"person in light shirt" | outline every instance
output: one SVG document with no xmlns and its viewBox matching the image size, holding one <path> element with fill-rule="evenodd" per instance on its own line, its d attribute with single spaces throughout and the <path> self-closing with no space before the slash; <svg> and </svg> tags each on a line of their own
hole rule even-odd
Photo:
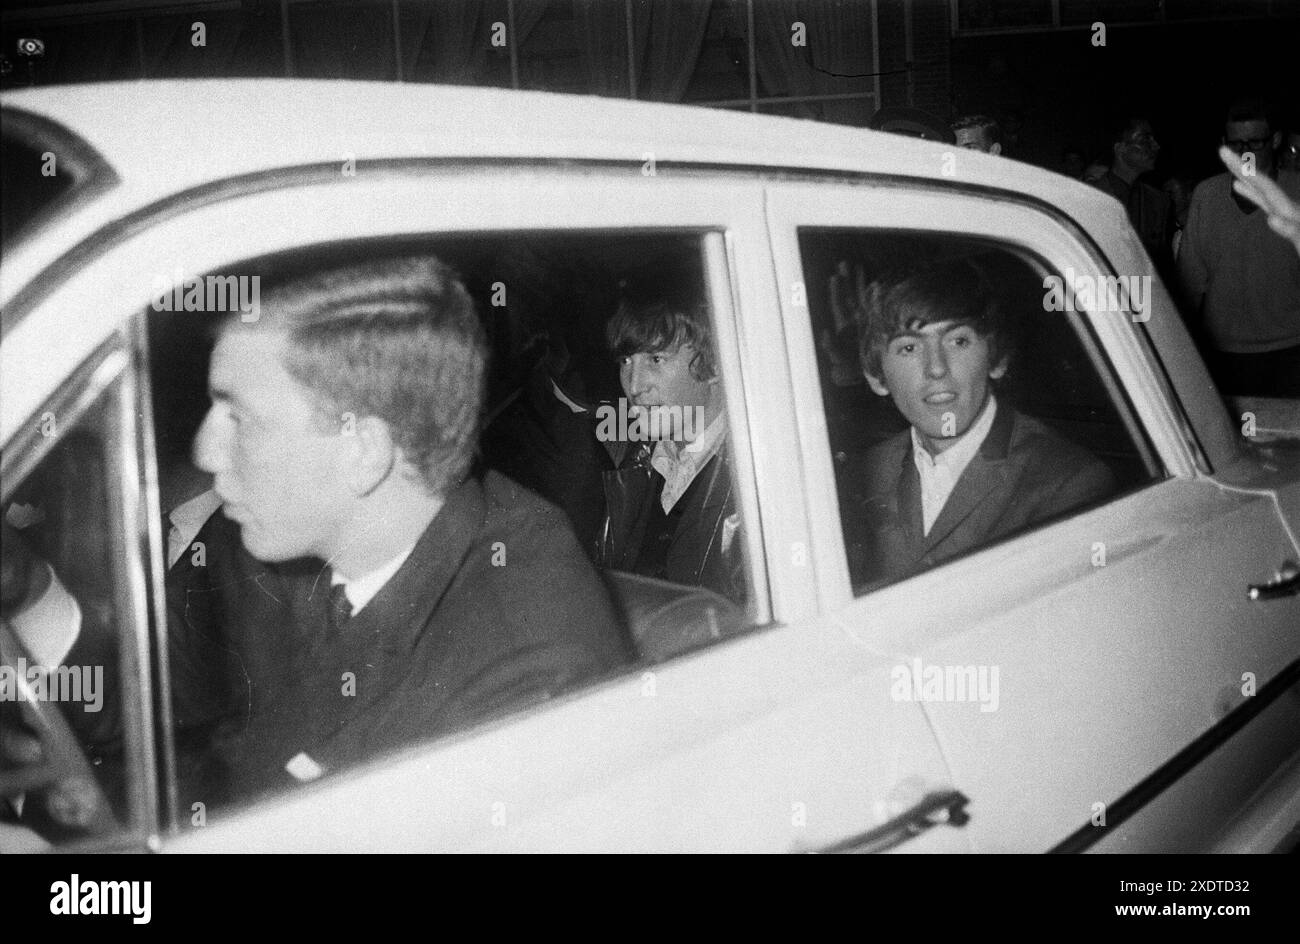
<svg viewBox="0 0 1300 944">
<path fill-rule="evenodd" d="M 740 604 L 745 598 L 739 522 L 732 487 L 723 394 L 715 358 L 707 308 L 699 301 L 652 300 L 624 302 L 606 327 L 607 340 L 619 366 L 621 384 L 630 412 L 642 414 L 648 421 L 633 428 L 629 443 L 605 443 L 618 456 L 615 469 L 604 474 L 606 514 L 598 556 L 603 567 L 710 589 Z"/>
<path fill-rule="evenodd" d="M 997 396 L 994 385 L 1007 374 L 1012 356 L 1006 326 L 997 294 L 976 264 L 964 260 L 929 264 L 890 286 L 876 286 L 860 329 L 860 356 L 867 382 L 876 394 L 890 397 L 911 427 L 870 449 L 853 475 L 856 508 L 846 515 L 846 537 L 864 546 L 850 554 L 855 585 L 880 580 L 896 580 L 1093 501 L 1113 491 L 1113 476 L 1101 461 Z"/>
</svg>

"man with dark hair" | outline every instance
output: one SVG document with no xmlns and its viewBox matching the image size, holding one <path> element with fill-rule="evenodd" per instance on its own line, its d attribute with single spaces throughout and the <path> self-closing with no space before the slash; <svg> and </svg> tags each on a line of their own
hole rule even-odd
<svg viewBox="0 0 1300 944">
<path fill-rule="evenodd" d="M 930 264 L 887 287 L 874 286 L 860 333 L 861 368 L 876 394 L 890 397 L 911 427 L 873 448 L 852 477 L 858 498 L 845 509 L 844 519 L 854 583 L 899 579 L 1108 494 L 1114 486 L 1110 471 L 1091 454 L 994 396 L 993 383 L 1005 376 L 1012 353 L 1000 303 L 985 274 L 970 260 Z"/>
<path fill-rule="evenodd" d="M 1072 145 L 1062 149 L 1059 170 L 1062 174 L 1076 180 L 1083 180 L 1088 164 L 1084 148 Z"/>
<path fill-rule="evenodd" d="M 977 114 L 962 116 L 952 122 L 951 126 L 957 146 L 967 149 L 972 149 L 995 155 L 1001 154 L 1002 150 L 1000 126 L 996 120 L 986 115 Z"/>
<path fill-rule="evenodd" d="M 724 401 L 706 306 L 699 301 L 624 301 L 607 326 L 607 341 L 619 365 L 621 384 L 634 421 L 626 443 L 615 444 L 617 469 L 605 473 L 606 516 L 599 557 L 605 567 L 708 588 L 743 604 L 746 586 L 727 446 Z M 597 436 L 609 444 L 614 423 L 598 425 Z"/>
<path fill-rule="evenodd" d="M 1224 394 L 1300 397 L 1300 260 L 1286 238 L 1270 227 L 1267 213 L 1232 190 L 1232 174 L 1225 172 L 1203 181 L 1194 191 L 1179 254 L 1179 268 L 1190 315 L 1199 317 L 1211 373 Z M 1300 171 L 1279 168 L 1274 155 L 1282 139 L 1262 101 L 1248 99 L 1235 102 L 1228 111 L 1222 144 L 1239 156 L 1242 176 L 1269 178 L 1288 201 L 1300 200 Z"/>
<path fill-rule="evenodd" d="M 332 772 L 379 752 L 440 734 L 607 673 L 627 658 L 623 633 L 599 579 L 577 544 L 562 513 L 504 477 L 470 475 L 482 405 L 486 350 L 473 302 L 451 271 L 434 259 L 403 258 L 337 268 L 264 291 L 260 317 L 248 324 L 234 317 L 223 324 L 212 359 L 208 388 L 213 402 L 195 441 L 196 462 L 212 476 L 222 507 L 197 536 L 216 554 L 200 568 L 182 564 L 168 576 L 175 632 L 172 657 L 178 728 L 214 732 L 214 752 L 190 778 L 217 794 L 214 776 L 224 777 L 235 797 Z M 216 598 L 196 623 L 186 599 L 207 592 Z"/>
<path fill-rule="evenodd" d="M 1149 121 L 1143 118 L 1130 118 L 1116 133 L 1112 146 L 1112 160 L 1109 170 L 1093 184 L 1123 203 L 1132 225 L 1158 269 L 1165 275 L 1172 271 L 1173 208 L 1170 199 L 1162 190 L 1138 178 L 1153 171 L 1160 147 Z"/>
</svg>

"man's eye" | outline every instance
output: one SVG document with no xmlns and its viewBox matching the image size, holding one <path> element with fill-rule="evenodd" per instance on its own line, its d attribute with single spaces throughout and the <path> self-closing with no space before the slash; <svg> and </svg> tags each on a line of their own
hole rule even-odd
<svg viewBox="0 0 1300 944">
<path fill-rule="evenodd" d="M 907 342 L 897 346 L 895 350 L 895 354 L 905 355 L 909 355 L 913 353 L 916 348 L 915 344 L 911 342 Z"/>
<path fill-rule="evenodd" d="M 657 365 L 662 364 L 666 361 L 666 357 L 661 354 L 653 355 L 651 359 L 653 363 Z"/>
<path fill-rule="evenodd" d="M 959 335 L 951 338 L 951 343 L 956 347 L 962 348 L 967 347 L 972 343 L 971 338 L 965 335 Z"/>
</svg>

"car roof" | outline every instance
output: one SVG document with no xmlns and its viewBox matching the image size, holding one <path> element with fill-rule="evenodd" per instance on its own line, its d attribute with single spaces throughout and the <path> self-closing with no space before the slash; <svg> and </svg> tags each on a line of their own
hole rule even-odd
<svg viewBox="0 0 1300 944">
<path fill-rule="evenodd" d="M 384 82 L 271 79 L 171 80 L 47 87 L 0 95 L 2 105 L 40 114 L 65 126 L 93 146 L 141 199 L 161 197 L 201 183 L 282 167 L 331 162 L 410 158 L 605 160 L 720 165 L 739 169 L 778 168 L 944 179 L 944 154 L 959 153 L 959 181 L 1013 191 L 1050 201 L 1071 216 L 1111 212 L 1112 200 L 1090 187 L 1030 165 L 955 148 L 949 144 L 814 121 L 707 108 L 554 93 Z"/>
</svg>

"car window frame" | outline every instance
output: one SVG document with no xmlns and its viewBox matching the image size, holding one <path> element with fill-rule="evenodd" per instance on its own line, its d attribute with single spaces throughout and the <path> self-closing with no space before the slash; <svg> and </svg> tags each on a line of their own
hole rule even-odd
<svg viewBox="0 0 1300 944">
<path fill-rule="evenodd" d="M 16 107 L 6 105 L 2 111 L 5 136 L 34 151 L 53 153 L 71 178 L 69 186 L 15 230 L 4 250 L 6 255 L 18 254 L 24 246 L 117 186 L 121 180 L 101 154 L 83 139 L 58 122 L 47 117 Z M 0 316 L 0 333 L 5 332 L 21 316 L 14 306 L 6 305 Z"/>
<path fill-rule="evenodd" d="M 116 332 L 135 321 L 143 332 L 141 313 L 151 296 L 141 259 L 153 258 L 151 272 L 173 272 L 170 250 L 190 252 L 187 276 L 222 270 L 246 259 L 351 239 L 401 239 L 485 233 L 605 232 L 692 234 L 701 237 L 707 286 L 715 318 L 720 362 L 729 385 L 728 415 L 736 438 L 738 490 L 757 605 L 750 630 L 774 631 L 814 600 L 810 567 L 794 568 L 794 581 L 777 579 L 769 565 L 773 551 L 807 539 L 811 526 L 796 503 L 760 501 L 759 476 L 790 481 L 784 437 L 748 417 L 790 407 L 788 387 L 752 378 L 786 374 L 780 320 L 771 306 L 772 272 L 762 211 L 762 183 L 752 174 L 681 171 L 661 167 L 657 177 L 645 177 L 639 164 L 574 168 L 494 160 L 488 167 L 468 162 L 403 165 L 356 179 L 342 178 L 335 169 L 324 182 L 315 167 L 301 175 L 279 173 L 255 186 L 211 185 L 198 194 L 193 207 L 176 197 L 157 220 L 136 219 L 127 230 L 113 223 L 78 250 L 89 257 L 83 272 L 36 276 L 39 292 L 25 297 L 33 312 L 92 312 L 90 288 L 107 282 L 131 286 L 122 297 L 114 296 L 112 310 L 68 333 L 64 358 L 96 339 L 96 331 Z M 261 218 L 269 219 L 277 207 L 305 199 L 317 205 L 311 220 L 327 233 L 308 234 L 282 226 L 261 232 L 258 239 L 233 251 L 213 237 L 212 219 L 225 219 L 225 229 L 249 231 L 248 201 L 259 201 Z M 390 217 L 382 208 L 420 193 L 420 203 L 454 208 L 448 218 L 425 218 L 418 229 Z M 150 561 L 161 594 L 164 547 L 160 526 L 150 520 Z M 29 350 L 39 316 L 19 325 L 5 340 L 10 353 Z M 375 202 L 366 188 L 390 186 L 400 179 L 406 193 Z M 150 458 L 148 515 L 157 517 L 156 474 Z M 164 620 L 153 620 L 155 650 L 167 652 Z M 171 830 L 176 831 L 175 778 L 167 777 Z M 586 196 L 580 212 L 562 197 L 578 190 Z M 355 215 L 327 212 L 332 195 Z M 191 230 L 189 243 L 174 241 L 177 226 Z M 691 659 L 732 642 L 725 640 L 683 657 Z M 531 203 L 522 211 L 516 193 L 529 188 Z M 161 693 L 166 691 L 165 676 L 154 675 Z M 163 762 L 171 769 L 171 737 Z M 134 275 L 125 278 L 121 268 L 135 266 Z M 165 712 L 168 698 L 155 699 Z M 482 203 L 496 201 L 488 213 Z"/>
<path fill-rule="evenodd" d="M 516 232 L 655 231 L 698 234 L 714 230 L 722 235 L 726 253 L 715 253 L 715 265 L 724 259 L 733 267 L 710 288 L 717 303 L 724 284 L 729 284 L 734 318 L 715 325 L 724 368 L 731 366 L 742 394 L 729 400 L 729 421 L 739 444 L 753 444 L 737 475 L 741 504 L 757 523 L 747 557 L 759 595 L 768 587 L 770 604 L 760 600 L 755 623 L 764 624 L 783 619 L 781 596 L 792 591 L 761 571 L 772 550 L 770 516 L 760 505 L 753 469 L 762 450 L 747 416 L 772 412 L 783 400 L 779 392 L 765 395 L 750 379 L 784 362 L 771 333 L 749 339 L 757 322 L 747 313 L 769 306 L 762 290 L 771 273 L 766 258 L 735 252 L 738 241 L 765 243 L 757 185 L 752 175 L 732 174 L 719 183 L 712 175 L 676 174 L 662 165 L 656 175 L 644 175 L 640 163 L 627 166 L 596 162 L 575 170 L 544 161 L 381 161 L 348 179 L 333 166 L 325 175 L 319 167 L 287 169 L 256 175 L 257 180 L 220 181 L 187 191 L 105 227 L 59 259 L 75 258 L 90 270 L 139 238 L 165 244 L 157 235 L 188 218 L 201 231 L 209 224 L 200 221 L 209 213 L 228 216 L 247 200 L 317 199 L 321 194 L 350 194 L 351 216 L 318 212 L 311 221 L 332 231 L 328 238 L 295 233 L 267 233 L 255 251 L 227 252 L 215 249 L 186 273 L 196 274 L 313 243 L 369 237 L 403 239 L 502 231 L 502 204 L 517 220 L 509 228 Z M 374 201 L 366 201 L 361 188 L 396 182 L 411 186 L 421 181 L 423 204 L 433 205 L 433 191 L 455 197 L 438 205 L 449 215 L 415 230 L 375 216 Z M 18 292 L 25 310 L 56 308 L 68 291 L 67 270 L 57 262 Z M 585 208 L 544 193 L 555 186 L 582 191 L 588 200 Z M 509 203 L 511 195 L 530 186 L 541 189 L 529 194 L 530 203 Z M 666 185 L 680 192 L 670 201 L 647 190 Z M 73 348 L 97 340 L 90 326 L 87 335 L 68 339 Z M 767 362 L 754 369 L 749 351 L 760 351 Z M 727 349 L 737 344 L 749 350 L 737 358 Z M 800 539 L 806 539 L 806 522 L 795 523 Z M 149 297 L 145 291 L 134 308 L 143 309 Z M 159 264 L 159 272 L 171 272 L 176 267 Z M 129 310 L 119 312 L 117 320 L 129 319 Z M 795 605 L 812 596 L 805 589 Z M 747 191 L 746 198 L 737 198 L 736 190 Z"/>
<path fill-rule="evenodd" d="M 864 178 L 832 187 L 801 180 L 773 182 L 768 189 L 768 212 L 792 362 L 800 372 L 794 388 L 799 399 L 800 440 L 815 469 L 806 489 L 819 500 L 816 556 L 834 569 L 824 605 L 835 612 L 886 587 L 855 597 L 849 576 L 823 399 L 799 245 L 799 229 L 859 231 L 907 231 L 918 236 L 930 234 L 984 241 L 1060 273 L 1070 266 L 1076 270 L 1114 274 L 1113 267 L 1090 238 L 1083 238 L 1071 222 L 1015 194 L 994 194 L 983 188 Z M 1143 324 L 1123 316 L 1105 317 L 1091 311 L 1078 314 L 1110 368 L 1106 386 L 1113 384 L 1128 398 L 1133 417 L 1170 478 L 1191 478 L 1205 472 L 1190 423 L 1161 368 Z M 1180 317 L 1156 275 L 1152 275 L 1152 317 Z M 1086 509 L 1009 537 L 1008 542 L 1073 520 Z M 1151 479 L 1142 488 L 1158 485 L 1161 479 Z M 1122 417 L 1125 406 L 1115 404 Z"/>
<path fill-rule="evenodd" d="M 162 739 L 161 758 L 154 712 L 152 617 L 162 600 L 159 576 L 149 564 L 149 532 L 160 533 L 158 520 L 145 500 L 148 483 L 142 488 L 142 470 L 152 468 L 152 454 L 141 455 L 140 447 L 151 439 L 144 433 L 152 429 L 148 398 L 139 371 L 142 334 L 128 326 L 106 339 L 35 413 L 0 453 L 0 505 L 35 471 L 60 439 L 58 435 L 44 436 L 38 419 L 50 413 L 60 428 L 71 429 L 103 398 L 108 398 L 108 422 L 103 446 L 107 477 L 109 535 L 119 657 L 115 682 L 119 690 L 129 820 L 119 832 L 107 836 L 72 840 L 58 847 L 60 851 L 146 848 L 157 846 L 161 820 L 160 783 L 171 783 L 173 776 L 160 781 L 159 763 L 172 772 L 170 738 Z"/>
</svg>

